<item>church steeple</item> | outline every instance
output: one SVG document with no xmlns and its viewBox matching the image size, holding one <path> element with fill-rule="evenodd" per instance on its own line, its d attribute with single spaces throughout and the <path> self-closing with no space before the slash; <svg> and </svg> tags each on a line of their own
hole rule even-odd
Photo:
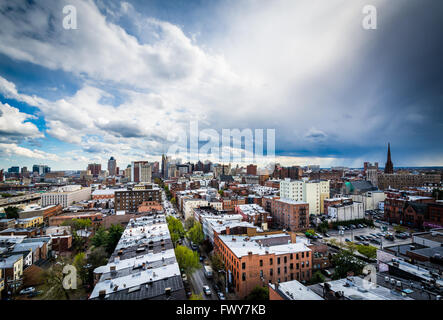
<svg viewBox="0 0 443 320">
<path fill-rule="evenodd" d="M 384 173 L 391 174 L 393 173 L 393 164 L 391 160 L 390 143 L 388 143 L 388 150 L 387 157 L 387 161 L 385 165 Z"/>
</svg>

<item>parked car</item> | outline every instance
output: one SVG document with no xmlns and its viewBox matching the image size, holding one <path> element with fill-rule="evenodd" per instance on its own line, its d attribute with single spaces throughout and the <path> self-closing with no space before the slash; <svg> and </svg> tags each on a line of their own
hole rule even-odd
<svg viewBox="0 0 443 320">
<path fill-rule="evenodd" d="M 224 292 L 218 292 L 217 295 L 220 301 L 221 300 L 226 300 L 226 298 L 224 294 L 222 293 Z"/>
<path fill-rule="evenodd" d="M 347 238 L 346 237 L 345 242 L 351 242 L 351 240 Z"/>
<path fill-rule="evenodd" d="M 214 284 L 214 286 L 213 286 L 216 293 L 221 292 L 221 290 L 219 286 L 217 285 L 219 284 Z"/>
<path fill-rule="evenodd" d="M 23 288 L 20 292 L 20 295 L 31 294 L 29 293 L 35 292 L 35 288 L 33 287 L 29 287 L 24 289 Z"/>
<path fill-rule="evenodd" d="M 358 240 L 362 240 L 361 236 L 357 235 L 354 237 L 354 238 Z"/>
<path fill-rule="evenodd" d="M 324 269 L 323 271 L 322 269 L 323 274 L 327 276 L 327 277 L 331 277 L 332 275 L 332 273 L 328 270 Z"/>
<path fill-rule="evenodd" d="M 325 238 L 326 237 L 330 237 L 331 236 L 327 233 L 324 233 Z"/>
<path fill-rule="evenodd" d="M 35 291 L 30 293 L 29 293 L 27 297 L 30 298 L 34 297 L 42 293 L 42 291 Z"/>
<path fill-rule="evenodd" d="M 202 287 L 205 294 L 205 295 L 209 296 L 213 294 L 212 293 L 209 287 L 210 286 L 205 285 Z"/>
<path fill-rule="evenodd" d="M 185 288 L 186 295 L 189 299 L 191 297 L 192 293 L 191 289 L 189 288 Z"/>
</svg>

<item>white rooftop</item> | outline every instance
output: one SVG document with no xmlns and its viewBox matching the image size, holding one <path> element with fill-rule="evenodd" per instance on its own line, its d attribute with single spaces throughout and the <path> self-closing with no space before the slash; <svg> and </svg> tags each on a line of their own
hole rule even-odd
<svg viewBox="0 0 443 320">
<path fill-rule="evenodd" d="M 278 255 L 301 252 L 308 251 L 312 251 L 306 245 L 306 243 L 302 241 L 295 243 L 290 243 L 277 245 L 265 246 L 258 243 L 255 241 L 258 240 L 268 238 L 281 237 L 287 234 L 274 234 L 276 235 L 258 236 L 253 237 L 230 235 L 220 235 L 219 237 L 221 241 L 223 241 L 236 256 L 239 257 L 247 256 L 249 253 L 261 255 L 272 254 Z"/>
<path fill-rule="evenodd" d="M 296 280 L 292 280 L 294 281 L 283 282 L 279 284 L 278 288 L 288 299 L 293 300 L 325 300 L 313 291 Z M 269 284 L 269 286 L 275 290 L 275 284 Z"/>
</svg>

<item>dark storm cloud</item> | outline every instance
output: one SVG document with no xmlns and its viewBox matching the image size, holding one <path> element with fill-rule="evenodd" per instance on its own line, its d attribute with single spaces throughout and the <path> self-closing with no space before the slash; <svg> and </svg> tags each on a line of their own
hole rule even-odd
<svg viewBox="0 0 443 320">
<path fill-rule="evenodd" d="M 389 2 L 388 6 L 379 10 L 378 29 L 373 31 L 362 30 L 358 35 L 364 40 L 363 45 L 355 59 L 345 61 L 331 69 L 328 77 L 307 79 L 303 92 L 315 92 L 315 98 L 308 100 L 314 106 L 328 106 L 324 113 L 317 118 L 305 119 L 315 125 L 326 120 L 332 121 L 324 131 L 326 143 L 313 145 L 312 140 L 317 134 L 306 133 L 307 142 L 304 147 L 302 142 L 297 146 L 302 150 L 298 154 L 315 156 L 342 155 L 352 158 L 366 156 L 384 161 L 386 153 L 386 145 L 389 140 L 396 153 L 398 163 L 406 164 L 410 160 L 427 157 L 442 160 L 443 152 L 439 138 L 443 130 L 443 2 L 423 1 Z M 290 141 L 276 141 L 279 154 L 288 154 L 294 151 Z M 387 15 L 395 7 L 395 14 Z M 339 133 L 342 138 L 337 139 L 335 133 Z M 342 137 L 348 137 L 349 141 L 343 141 Z M 365 114 L 360 121 L 355 119 Z M 418 155 L 418 150 L 424 153 Z M 371 130 L 365 131 L 370 126 Z"/>
</svg>

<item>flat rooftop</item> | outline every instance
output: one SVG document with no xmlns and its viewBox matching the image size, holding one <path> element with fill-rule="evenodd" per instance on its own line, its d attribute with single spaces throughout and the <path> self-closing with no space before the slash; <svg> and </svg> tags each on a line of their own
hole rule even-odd
<svg viewBox="0 0 443 320">
<path fill-rule="evenodd" d="M 321 296 L 316 293 L 296 280 L 292 280 L 294 281 L 283 282 L 278 285 L 277 291 L 287 299 L 290 300 L 325 300 Z M 275 284 L 269 284 L 269 286 L 275 290 Z"/>
<path fill-rule="evenodd" d="M 267 239 L 277 237 L 289 237 L 285 234 L 277 234 L 275 235 L 262 236 L 250 237 L 245 236 L 225 235 L 219 235 L 220 240 L 224 242 L 227 246 L 237 257 L 241 257 L 246 256 L 251 252 L 253 254 L 263 255 L 272 254 L 279 255 L 293 253 L 303 252 L 307 251 L 311 251 L 304 242 L 290 243 L 283 244 L 271 245 L 268 246 L 259 244 L 258 241 L 262 239 Z"/>
<path fill-rule="evenodd" d="M 341 279 L 329 282 L 327 283 L 331 286 L 331 290 L 335 292 L 342 291 L 346 299 L 353 300 L 414 300 L 408 297 L 400 295 L 396 293 L 385 287 L 377 285 L 364 287 L 363 283 L 363 279 L 359 277 L 349 277 L 345 279 Z M 323 287 L 324 283 L 320 283 L 320 287 Z"/>
</svg>

